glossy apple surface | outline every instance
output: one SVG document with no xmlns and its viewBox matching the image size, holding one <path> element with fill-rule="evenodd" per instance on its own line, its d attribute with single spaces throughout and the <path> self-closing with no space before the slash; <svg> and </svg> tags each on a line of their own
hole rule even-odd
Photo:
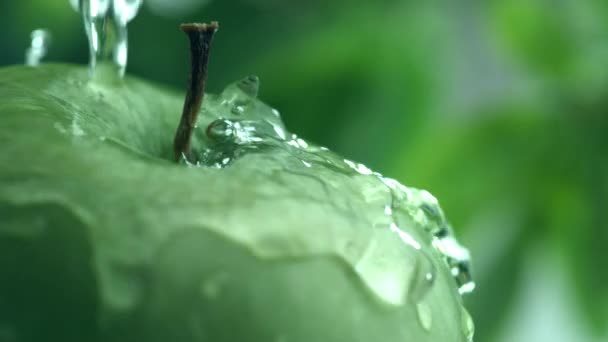
<svg viewBox="0 0 608 342">
<path fill-rule="evenodd" d="M 397 213 L 402 231 L 419 243 L 420 251 L 407 245 L 381 217 L 390 193 L 364 176 L 337 177 L 329 167 L 299 170 L 287 154 L 271 148 L 243 156 L 225 168 L 197 167 L 174 163 L 171 144 L 183 101 L 181 94 L 128 76 L 124 81 L 90 81 L 86 68 L 63 65 L 45 65 L 37 68 L 13 67 L 0 69 L 0 342 L 35 341 L 140 341 L 285 342 L 382 341 L 387 342 L 466 341 L 472 326 L 446 263 L 431 245 L 431 236 L 406 209 Z M 233 107 L 222 107 L 227 94 L 206 98 L 200 125 L 231 114 Z M 255 99 L 251 111 L 274 111 Z M 432 282 L 424 281 L 425 269 L 433 274 Z"/>
</svg>

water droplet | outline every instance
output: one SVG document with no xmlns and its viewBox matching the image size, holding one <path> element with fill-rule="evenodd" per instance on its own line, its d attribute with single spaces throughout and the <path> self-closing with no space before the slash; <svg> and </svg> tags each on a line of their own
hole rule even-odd
<svg viewBox="0 0 608 342">
<path fill-rule="evenodd" d="M 65 127 L 59 122 L 55 122 L 53 126 L 56 129 L 62 134 L 63 134 L 77 138 L 87 135 L 78 122 L 76 118 L 74 118 L 71 122 L 69 128 L 69 129 Z"/>
<path fill-rule="evenodd" d="M 443 237 L 435 237 L 432 242 L 433 245 L 444 257 L 452 275 L 456 281 L 460 294 L 466 294 L 472 292 L 475 287 L 471 272 L 470 257 L 469 251 L 465 248 L 452 236 L 448 235 Z"/>
<path fill-rule="evenodd" d="M 430 219 L 434 221 L 440 221 L 442 218 L 439 207 L 436 205 L 432 203 L 426 202 L 424 202 L 420 207 L 425 213 L 428 217 Z"/>
<path fill-rule="evenodd" d="M 243 92 L 252 97 L 257 97 L 259 89 L 259 79 L 256 75 L 252 75 L 245 78 L 238 82 L 238 86 Z"/>
<path fill-rule="evenodd" d="M 467 280 L 467 281 L 461 284 L 459 288 L 459 292 L 462 296 L 462 294 L 467 294 L 472 293 L 475 289 L 476 285 L 474 281 L 470 280 Z"/>
<path fill-rule="evenodd" d="M 295 141 L 297 142 L 298 146 L 305 149 L 308 148 L 308 143 L 304 140 L 300 138 L 297 138 Z"/>
<path fill-rule="evenodd" d="M 45 29 L 36 29 L 31 34 L 31 40 L 30 47 L 27 49 L 25 57 L 25 64 L 31 66 L 35 66 L 39 65 L 41 61 L 46 55 L 49 47 L 51 43 L 51 35 L 49 31 Z"/>
<path fill-rule="evenodd" d="M 89 42 L 90 56 L 90 70 L 93 75 L 99 65 L 107 60 L 111 60 L 115 70 L 114 73 L 121 77 L 124 75 L 127 63 L 128 46 L 127 23 L 135 17 L 142 3 L 142 0 L 71 0 L 72 7 L 81 13 L 83 20 L 86 34 Z"/>
<path fill-rule="evenodd" d="M 464 336 L 467 338 L 467 342 L 472 342 L 473 340 L 475 327 L 474 329 L 474 323 L 472 318 L 468 312 L 464 307 L 461 307 L 461 328 Z"/>
<path fill-rule="evenodd" d="M 178 162 L 181 164 L 185 165 L 189 167 L 192 167 L 196 165 L 190 162 L 187 157 L 183 152 L 180 157 Z"/>
<path fill-rule="evenodd" d="M 242 115 L 245 111 L 245 110 L 244 106 L 240 105 L 236 105 L 232 107 L 231 112 L 236 115 Z"/>
<path fill-rule="evenodd" d="M 221 142 L 228 141 L 233 134 L 232 122 L 228 120 L 222 119 L 214 121 L 207 127 L 206 131 L 206 135 L 210 138 L 216 141 Z"/>
<path fill-rule="evenodd" d="M 408 298 L 411 303 L 418 303 L 422 301 L 426 295 L 433 287 L 436 275 L 436 269 L 430 256 L 425 251 L 419 251 L 419 256 L 415 271 L 409 285 L 409 291 Z"/>
<path fill-rule="evenodd" d="M 393 212 L 391 207 L 390 205 L 386 205 L 384 210 L 385 214 L 385 215 L 390 216 L 392 216 Z"/>
<path fill-rule="evenodd" d="M 382 183 L 388 188 L 391 194 L 391 206 L 396 207 L 394 208 L 401 207 L 403 203 L 407 203 L 410 198 L 409 194 L 406 188 L 400 183 L 394 179 L 386 177 L 381 176 L 377 176 Z"/>
<path fill-rule="evenodd" d="M 418 319 L 421 325 L 425 330 L 430 331 L 432 324 L 432 313 L 431 309 L 429 305 L 423 302 L 420 302 L 416 304 L 416 310 Z"/>
<path fill-rule="evenodd" d="M 297 142 L 297 141 L 293 139 L 288 141 L 287 140 L 287 144 L 291 146 L 296 148 L 300 148 L 300 146 Z"/>
<path fill-rule="evenodd" d="M 258 127 L 247 122 L 241 121 L 236 121 L 224 119 L 219 119 L 212 122 L 207 128 L 206 132 L 208 137 L 212 139 L 213 141 L 221 143 L 230 143 L 238 145 L 244 145 L 261 142 L 264 139 L 257 134 Z"/>
<path fill-rule="evenodd" d="M 281 140 L 285 140 L 286 139 L 286 135 L 285 131 L 281 127 L 277 125 L 273 125 L 273 129 L 277 135 Z"/>
<path fill-rule="evenodd" d="M 402 230 L 401 230 L 394 222 L 390 224 L 390 230 L 396 233 L 400 237 L 403 242 L 417 250 L 421 250 L 421 246 L 420 243 L 413 238 L 410 234 Z"/>
</svg>

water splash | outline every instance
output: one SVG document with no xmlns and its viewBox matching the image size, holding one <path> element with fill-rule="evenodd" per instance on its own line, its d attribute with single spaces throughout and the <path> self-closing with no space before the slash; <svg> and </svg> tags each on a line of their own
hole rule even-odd
<svg viewBox="0 0 608 342">
<path fill-rule="evenodd" d="M 95 74 L 98 65 L 106 61 L 111 61 L 115 74 L 121 77 L 124 75 L 127 66 L 128 44 L 127 23 L 135 17 L 141 5 L 143 0 L 70 0 L 72 7 L 82 15 L 84 25 L 89 44 L 90 54 L 90 62 L 89 62 L 91 74 Z"/>
<path fill-rule="evenodd" d="M 31 32 L 31 40 L 30 47 L 26 50 L 25 59 L 25 65 L 31 66 L 35 66 L 39 65 L 41 61 L 46 55 L 48 51 L 49 47 L 51 43 L 51 34 L 48 30 L 44 29 L 37 29 Z"/>
<path fill-rule="evenodd" d="M 230 166 L 242 157 L 271 150 L 276 154 L 287 155 L 285 159 L 295 161 L 288 166 L 288 172 L 305 175 L 310 173 L 310 169 L 316 169 L 320 172 L 332 171 L 332 177 L 352 178 L 359 176 L 369 189 L 385 189 L 380 191 L 387 194 L 382 203 L 370 201 L 372 205 L 378 207 L 374 227 L 395 234 L 411 252 L 415 253 L 417 262 L 411 275 L 413 280 L 409 287 L 408 299 L 414 302 L 419 302 L 433 285 L 436 271 L 431 259 L 421 247 L 422 242 L 402 228 L 409 224 L 408 220 L 424 229 L 431 246 L 442 256 L 457 284 L 461 294 L 472 292 L 475 285 L 471 275 L 470 258 L 469 252 L 456 239 L 436 199 L 428 191 L 407 187 L 396 181 L 370 169 L 364 165 L 341 157 L 325 148 L 311 144 L 286 130 L 277 111 L 256 100 L 259 84 L 257 77 L 251 76 L 229 86 L 219 95 L 208 95 L 198 123 L 200 128 L 194 134 L 200 145 L 194 149 L 198 157 L 194 164 L 201 167 L 225 168 Z"/>
</svg>

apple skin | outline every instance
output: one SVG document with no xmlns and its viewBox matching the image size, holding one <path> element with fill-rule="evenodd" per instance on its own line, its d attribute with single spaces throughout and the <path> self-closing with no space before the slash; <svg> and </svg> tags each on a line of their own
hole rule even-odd
<svg viewBox="0 0 608 342">
<path fill-rule="evenodd" d="M 261 153 L 245 158 L 222 170 L 174 164 L 171 144 L 183 101 L 179 93 L 128 76 L 124 81 L 89 82 L 86 68 L 66 65 L 45 65 L 35 68 L 18 66 L 0 69 L 0 342 L 79 341 L 287 342 L 382 341 L 388 342 L 467 341 L 466 326 L 469 318 L 445 263 L 431 246 L 430 236 L 405 215 L 400 218 L 404 226 L 422 245 L 436 271 L 434 283 L 423 299 L 432 320 L 428 330 L 421 325 L 416 303 L 406 299 L 399 303 L 386 302 L 381 293 L 367 285 L 379 275 L 397 280 L 405 293 L 415 279 L 400 276 L 403 269 L 415 269 L 413 255 L 394 234 L 372 228 L 365 213 L 367 203 L 362 193 L 347 188 L 328 197 L 316 192 L 318 180 L 287 173 L 278 160 Z M 375 241 L 383 252 L 373 254 L 370 271 L 361 271 L 358 262 L 370 247 L 370 241 Z M 335 202 L 347 204 L 336 209 Z"/>
</svg>

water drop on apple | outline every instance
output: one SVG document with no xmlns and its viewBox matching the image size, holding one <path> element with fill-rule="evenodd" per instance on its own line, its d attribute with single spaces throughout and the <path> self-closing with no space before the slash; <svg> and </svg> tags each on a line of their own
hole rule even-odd
<svg viewBox="0 0 608 342">
<path fill-rule="evenodd" d="M 39 65 L 41 61 L 46 55 L 48 51 L 49 47 L 51 43 L 51 34 L 48 30 L 44 29 L 37 29 L 31 32 L 31 40 L 30 47 L 26 51 L 25 64 L 29 66 L 35 66 Z"/>
<path fill-rule="evenodd" d="M 432 312 L 430 307 L 426 303 L 422 302 L 416 304 L 416 309 L 418 320 L 421 325 L 424 329 L 428 331 L 431 329 L 432 325 Z"/>
</svg>

